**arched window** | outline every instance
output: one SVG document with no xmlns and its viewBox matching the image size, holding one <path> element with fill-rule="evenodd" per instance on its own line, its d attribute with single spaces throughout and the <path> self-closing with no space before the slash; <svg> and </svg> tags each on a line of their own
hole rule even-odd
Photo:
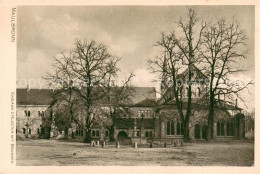
<svg viewBox="0 0 260 174">
<path fill-rule="evenodd" d="M 26 132 L 26 129 L 24 127 L 23 129 L 23 134 L 27 133 Z"/>
<path fill-rule="evenodd" d="M 234 136 L 234 126 L 233 121 L 231 121 L 230 126 L 230 136 Z"/>
<path fill-rule="evenodd" d="M 170 135 L 171 126 L 170 123 L 171 125 L 170 121 L 167 121 L 167 135 Z"/>
<path fill-rule="evenodd" d="M 222 120 L 221 125 L 221 136 L 224 136 L 224 122 Z"/>
<path fill-rule="evenodd" d="M 226 130 L 227 136 L 230 136 L 230 124 L 228 120 L 226 127 Z"/>
<path fill-rule="evenodd" d="M 217 125 L 217 136 L 220 136 L 220 122 L 218 120 Z"/>
<path fill-rule="evenodd" d="M 167 135 L 174 135 L 175 133 L 174 128 L 175 130 L 175 125 L 174 121 L 167 121 Z"/>
<path fill-rule="evenodd" d="M 31 128 L 29 128 L 29 134 L 31 134 Z"/>
<path fill-rule="evenodd" d="M 180 135 L 181 133 L 181 125 L 179 121 L 177 123 L 177 135 Z"/>
<path fill-rule="evenodd" d="M 171 124 L 171 135 L 174 135 L 174 127 L 175 129 L 174 125 L 174 121 L 172 121 Z"/>
</svg>

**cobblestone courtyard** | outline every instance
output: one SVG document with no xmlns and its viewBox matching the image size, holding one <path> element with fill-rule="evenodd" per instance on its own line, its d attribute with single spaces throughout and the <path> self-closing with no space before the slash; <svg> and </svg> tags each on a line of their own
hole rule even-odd
<svg viewBox="0 0 260 174">
<path fill-rule="evenodd" d="M 17 140 L 17 158 L 16 165 L 21 166 L 35 166 L 70 165 L 74 166 L 81 165 L 90 165 L 94 166 L 107 165 L 140 166 L 144 165 L 167 166 L 250 166 L 254 165 L 254 142 L 240 141 L 218 142 L 210 143 L 204 142 L 188 143 L 183 146 L 175 147 L 168 145 L 167 148 L 160 147 L 154 148 L 139 148 L 135 149 L 129 146 L 121 146 L 118 150 L 114 145 L 110 145 L 106 148 L 98 147 L 90 147 L 90 145 L 78 142 L 67 142 L 51 140 Z"/>
</svg>

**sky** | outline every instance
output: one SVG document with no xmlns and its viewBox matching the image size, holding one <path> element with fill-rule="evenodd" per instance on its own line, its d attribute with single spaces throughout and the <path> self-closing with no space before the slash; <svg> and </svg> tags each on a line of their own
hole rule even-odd
<svg viewBox="0 0 260 174">
<path fill-rule="evenodd" d="M 122 58 L 119 67 L 121 71 L 118 78 L 123 78 L 131 72 L 135 74 L 135 78 L 133 84 L 137 86 L 157 86 L 152 81 L 156 76 L 148 71 L 148 67 L 147 60 L 156 56 L 159 50 L 155 45 L 160 38 L 161 32 L 170 32 L 176 28 L 176 21 L 181 17 L 185 18 L 187 14 L 187 6 L 18 6 L 18 22 L 17 33 L 18 37 L 17 48 L 17 87 L 25 87 L 30 78 L 37 82 L 36 87 L 44 87 L 42 77 L 46 72 L 51 71 L 52 58 L 58 55 L 62 51 L 67 51 L 73 48 L 76 39 L 81 39 L 94 40 L 107 46 L 109 52 Z M 247 43 L 248 51 L 247 60 L 240 64 L 249 71 L 246 73 L 237 74 L 237 78 L 241 78 L 254 79 L 254 6 L 194 6 L 199 19 L 213 22 L 223 17 L 228 20 L 236 19 L 245 30 L 248 38 Z"/>
</svg>

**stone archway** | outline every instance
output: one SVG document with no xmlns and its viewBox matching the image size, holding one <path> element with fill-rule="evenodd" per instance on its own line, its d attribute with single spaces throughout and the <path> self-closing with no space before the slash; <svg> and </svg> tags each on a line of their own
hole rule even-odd
<svg viewBox="0 0 260 174">
<path fill-rule="evenodd" d="M 118 141 L 121 143 L 125 144 L 126 142 L 126 144 L 131 143 L 131 139 L 129 138 L 127 133 L 124 131 L 120 131 L 117 136 Z"/>
</svg>

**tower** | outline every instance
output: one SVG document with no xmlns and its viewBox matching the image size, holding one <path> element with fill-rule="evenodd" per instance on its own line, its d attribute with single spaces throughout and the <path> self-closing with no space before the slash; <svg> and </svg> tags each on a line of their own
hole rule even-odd
<svg viewBox="0 0 260 174">
<path fill-rule="evenodd" d="M 166 54 L 164 54 L 163 68 L 162 72 L 161 83 L 160 89 L 161 93 L 161 95 L 164 95 L 165 94 L 167 90 L 167 85 L 168 87 L 167 82 L 168 82 L 167 75 L 167 65 Z"/>
</svg>

